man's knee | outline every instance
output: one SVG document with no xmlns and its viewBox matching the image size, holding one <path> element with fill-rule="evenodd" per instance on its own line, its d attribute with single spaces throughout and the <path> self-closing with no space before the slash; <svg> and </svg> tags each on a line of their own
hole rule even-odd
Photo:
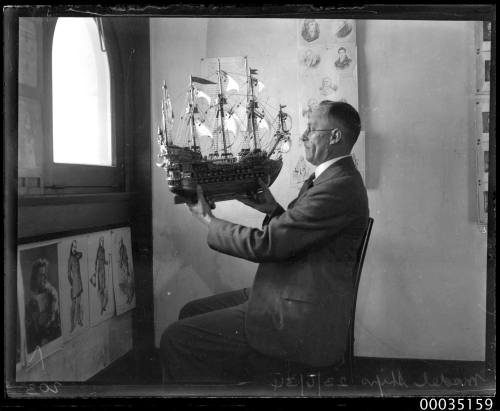
<svg viewBox="0 0 500 411">
<path fill-rule="evenodd" d="M 183 306 L 179 312 L 179 316 L 178 319 L 181 320 L 185 318 L 191 317 L 200 313 L 199 304 L 198 305 L 198 300 L 194 300 L 187 303 Z"/>
</svg>

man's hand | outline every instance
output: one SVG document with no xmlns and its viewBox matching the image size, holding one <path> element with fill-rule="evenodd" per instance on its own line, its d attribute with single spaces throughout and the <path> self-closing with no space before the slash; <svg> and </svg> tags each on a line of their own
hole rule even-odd
<svg viewBox="0 0 500 411">
<path fill-rule="evenodd" d="M 272 214 L 275 209 L 279 206 L 271 192 L 266 184 L 259 177 L 258 181 L 263 191 L 260 193 L 253 193 L 250 195 L 239 197 L 238 196 L 238 200 L 244 204 L 253 208 L 268 215 Z"/>
<path fill-rule="evenodd" d="M 211 211 L 211 206 L 207 202 L 203 194 L 203 190 L 199 184 L 197 187 L 197 203 L 190 202 L 192 201 L 187 201 L 187 205 L 193 215 L 194 216 L 205 225 L 209 225 L 211 221 L 214 217 Z"/>
</svg>

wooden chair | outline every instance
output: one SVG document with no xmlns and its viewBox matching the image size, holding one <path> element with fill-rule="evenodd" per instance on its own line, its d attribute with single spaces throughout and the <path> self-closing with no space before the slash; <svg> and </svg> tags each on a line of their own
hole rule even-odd
<svg viewBox="0 0 500 411">
<path fill-rule="evenodd" d="M 353 304 L 351 314 L 351 318 L 348 331 L 346 355 L 345 356 L 345 361 L 348 383 L 352 385 L 354 381 L 353 376 L 354 350 L 354 328 L 356 308 L 357 297 L 361 275 L 367 249 L 370 237 L 374 219 L 370 217 L 362 241 L 358 254 L 356 264 L 354 268 L 354 279 Z"/>
<path fill-rule="evenodd" d="M 374 220 L 370 216 L 357 256 L 357 260 L 353 270 L 353 277 L 354 281 L 353 288 L 353 302 L 350 321 L 348 331 L 346 345 L 346 352 L 343 361 L 334 365 L 326 367 L 313 367 L 289 361 L 285 361 L 284 365 L 286 370 L 285 375 L 304 374 L 314 374 L 319 371 L 323 376 L 331 375 L 335 375 L 341 372 L 345 375 L 347 384 L 354 385 L 354 330 L 356 307 L 357 297 L 362 270 Z"/>
</svg>

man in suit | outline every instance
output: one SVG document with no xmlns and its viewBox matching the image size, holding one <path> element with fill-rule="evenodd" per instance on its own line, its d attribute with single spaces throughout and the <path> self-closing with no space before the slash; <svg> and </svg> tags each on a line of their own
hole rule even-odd
<svg viewBox="0 0 500 411">
<path fill-rule="evenodd" d="M 268 188 L 261 182 L 263 192 L 240 201 L 266 214 L 262 228 L 251 228 L 225 221 L 214 216 L 198 187 L 198 202 L 188 204 L 193 215 L 208 228 L 208 245 L 213 249 L 226 254 L 259 263 L 252 288 L 220 294 L 188 303 L 180 312 L 179 320 L 168 327 L 162 337 L 160 345 L 165 382 L 197 381 L 222 381 L 232 378 L 244 378 L 255 371 L 252 366 L 259 363 L 273 364 L 273 360 L 288 360 L 318 367 L 332 365 L 341 361 L 346 349 L 347 334 L 353 300 L 353 270 L 358 250 L 369 218 L 367 194 L 361 177 L 354 164 L 350 154 L 360 132 L 360 117 L 353 107 L 343 102 L 322 101 L 312 112 L 308 119 L 309 125 L 302 137 L 306 160 L 317 167 L 315 172 L 304 184 L 297 198 L 284 210 L 276 201 Z"/>
</svg>

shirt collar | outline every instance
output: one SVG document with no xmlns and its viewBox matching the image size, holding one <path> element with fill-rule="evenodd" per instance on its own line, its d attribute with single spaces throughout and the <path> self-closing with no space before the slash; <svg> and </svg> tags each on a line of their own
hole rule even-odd
<svg viewBox="0 0 500 411">
<path fill-rule="evenodd" d="M 347 155 L 341 156 L 334 158 L 322 163 L 316 167 L 314 175 L 315 175 L 314 180 L 318 178 L 325 170 L 338 161 L 342 159 L 347 157 L 351 157 L 351 153 Z"/>
</svg>

